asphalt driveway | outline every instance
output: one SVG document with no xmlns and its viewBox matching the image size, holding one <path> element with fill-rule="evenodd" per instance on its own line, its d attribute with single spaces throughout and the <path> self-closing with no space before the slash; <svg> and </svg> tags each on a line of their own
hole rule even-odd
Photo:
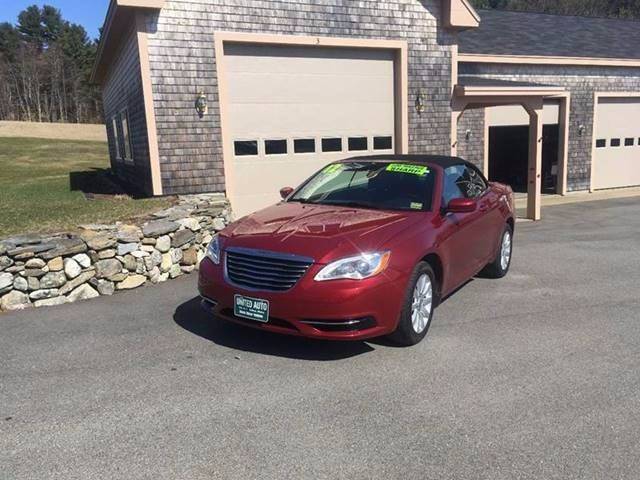
<svg viewBox="0 0 640 480">
<path fill-rule="evenodd" d="M 510 276 L 502 281 L 475 279 L 440 306 L 426 342 L 403 350 L 379 343 L 321 343 L 272 335 L 214 322 L 199 311 L 193 276 L 156 287 L 72 305 L 0 316 L 0 479 L 379 479 L 639 479 L 640 471 L 640 199 L 626 199 L 546 208 L 544 222 L 518 224 L 514 262 Z"/>
</svg>

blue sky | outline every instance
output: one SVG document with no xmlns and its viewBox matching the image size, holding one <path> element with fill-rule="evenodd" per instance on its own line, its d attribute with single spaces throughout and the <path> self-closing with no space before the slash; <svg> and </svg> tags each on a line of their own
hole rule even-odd
<svg viewBox="0 0 640 480">
<path fill-rule="evenodd" d="M 98 29 L 102 26 L 109 2 L 109 0 L 48 0 L 44 1 L 38 0 L 0 0 L 0 22 L 6 22 L 15 23 L 19 12 L 31 5 L 36 4 L 40 6 L 47 4 L 61 10 L 64 18 L 69 21 L 83 25 L 91 38 L 97 38 L 98 34 Z"/>
</svg>

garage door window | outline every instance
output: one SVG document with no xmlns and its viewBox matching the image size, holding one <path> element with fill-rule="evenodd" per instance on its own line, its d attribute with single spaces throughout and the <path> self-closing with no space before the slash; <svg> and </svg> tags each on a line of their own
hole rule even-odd
<svg viewBox="0 0 640 480">
<path fill-rule="evenodd" d="M 596 140 L 596 148 L 605 148 L 606 146 L 606 139 L 600 139 Z"/>
<path fill-rule="evenodd" d="M 625 141 L 625 146 L 634 146 L 635 140 L 634 138 L 626 138 Z"/>
<path fill-rule="evenodd" d="M 615 139 L 611 139 L 611 144 L 610 142 L 611 147 L 620 147 L 621 145 L 621 139 L 619 138 L 613 138 Z"/>
<path fill-rule="evenodd" d="M 323 138 L 322 141 L 322 152 L 342 152 L 342 138 Z"/>
<path fill-rule="evenodd" d="M 265 140 L 265 155 L 282 155 L 287 153 L 287 141 L 283 139 L 279 139 L 275 140 Z"/>
<path fill-rule="evenodd" d="M 374 150 L 391 150 L 392 148 L 392 137 L 390 136 L 377 136 L 375 137 L 374 138 Z"/>
<path fill-rule="evenodd" d="M 315 143 L 315 139 L 311 138 L 312 139 L 294 139 L 294 153 L 300 154 L 303 153 L 315 153 L 316 148 Z"/>
<path fill-rule="evenodd" d="M 364 151 L 368 149 L 368 141 L 367 137 L 349 137 L 348 140 L 349 151 Z"/>
<path fill-rule="evenodd" d="M 240 140 L 234 142 L 234 151 L 236 156 L 258 156 L 258 142 L 254 140 Z"/>
</svg>

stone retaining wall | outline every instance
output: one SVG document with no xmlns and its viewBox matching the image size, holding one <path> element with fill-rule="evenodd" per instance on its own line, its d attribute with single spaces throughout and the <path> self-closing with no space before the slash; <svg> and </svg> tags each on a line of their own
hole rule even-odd
<svg viewBox="0 0 640 480">
<path fill-rule="evenodd" d="M 0 310 L 4 311 L 64 304 L 136 288 L 146 284 L 155 284 L 195 271 L 214 233 L 224 228 L 230 220 L 230 209 L 226 198 L 220 194 L 182 195 L 176 205 L 154 214 L 146 221 L 139 224 L 81 225 L 78 233 L 48 236 L 36 235 L 22 235 L 0 240 Z"/>
</svg>

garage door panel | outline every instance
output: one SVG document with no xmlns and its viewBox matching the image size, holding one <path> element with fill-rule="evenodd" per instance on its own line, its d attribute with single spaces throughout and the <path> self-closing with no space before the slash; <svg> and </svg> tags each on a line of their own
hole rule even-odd
<svg viewBox="0 0 640 480">
<path fill-rule="evenodd" d="M 624 151 L 625 147 L 618 147 L 618 151 L 598 152 L 594 173 L 595 189 L 600 189 L 615 188 L 640 185 L 640 148 L 640 147 L 627 147 L 637 150 L 632 153 Z"/>
<path fill-rule="evenodd" d="M 613 98 L 609 99 L 602 99 L 598 105 L 598 113 L 597 117 L 598 121 L 597 133 L 599 137 L 613 138 L 632 137 L 640 137 L 640 105 L 640 100 L 636 98 Z"/>
<path fill-rule="evenodd" d="M 226 129 L 225 139 L 226 151 L 234 154 L 235 140 L 258 141 L 258 154 L 233 156 L 232 203 L 237 214 L 245 214 L 278 201 L 280 188 L 284 186 L 296 186 L 313 173 L 332 161 L 354 155 L 373 153 L 374 136 L 393 136 L 395 131 L 394 74 L 394 52 L 386 50 L 315 47 L 284 47 L 268 45 L 225 44 L 224 70 L 227 89 L 227 100 L 223 112 Z M 315 138 L 315 153 L 296 154 L 292 151 L 295 138 Z M 265 155 L 265 140 L 287 139 L 287 154 Z M 321 138 L 342 138 L 342 149 L 338 152 L 321 152 Z M 367 150 L 348 152 L 348 137 L 367 137 Z M 391 153 L 390 149 L 379 153 Z"/>
<path fill-rule="evenodd" d="M 595 127 L 595 140 L 596 144 L 595 155 L 593 159 L 593 189 L 599 189 L 616 188 L 640 185 L 640 98 L 627 98 L 600 98 L 597 107 L 597 123 Z"/>
<path fill-rule="evenodd" d="M 233 62 L 225 70 L 235 74 L 253 74 L 267 69 L 275 75 L 282 75 L 293 74 L 325 76 L 338 71 L 345 74 L 360 77 L 384 75 L 390 68 L 388 63 L 394 60 L 392 52 L 387 55 L 381 54 L 379 50 L 372 50 L 368 58 L 364 59 L 348 58 L 334 58 L 330 57 L 318 58 L 306 57 L 303 51 L 298 56 L 286 57 L 277 57 L 257 52 L 256 57 L 246 56 L 230 56 L 225 52 L 226 58 L 233 58 Z M 353 55 L 357 54 L 357 50 L 347 49 Z M 269 47 L 260 47 L 261 50 Z"/>
<path fill-rule="evenodd" d="M 350 48 L 318 48 L 264 45 L 260 44 L 225 44 L 224 53 L 227 60 L 233 59 L 225 65 L 228 72 L 244 72 L 269 71 L 275 74 L 284 73 L 302 74 L 309 73 L 325 75 L 334 68 L 338 68 L 347 75 L 351 74 L 360 75 L 382 74 L 389 69 L 388 61 L 394 61 L 394 52 L 386 50 Z"/>
<path fill-rule="evenodd" d="M 279 189 L 286 186 L 297 186 L 314 173 L 322 168 L 327 162 L 322 158 L 315 156 L 311 158 L 300 158 L 296 161 L 286 160 L 273 160 L 263 163 L 240 161 L 236 163 L 237 187 L 243 193 L 237 196 L 234 202 L 234 211 L 248 213 L 255 210 L 257 205 L 263 207 L 278 202 L 280 198 Z M 266 188 L 254 188 L 258 185 L 262 185 Z"/>
<path fill-rule="evenodd" d="M 230 107 L 228 118 L 233 128 L 235 138 L 253 137 L 282 136 L 287 138 L 294 134 L 318 135 L 393 134 L 394 129 L 393 114 L 393 105 L 385 104 L 366 104 L 367 115 L 362 114 L 362 104 L 341 105 L 333 104 L 283 105 L 259 105 L 243 104 Z M 287 115 L 273 115 L 274 111 L 284 110 L 286 107 Z M 271 117 L 268 123 L 263 119 Z"/>
<path fill-rule="evenodd" d="M 387 92 L 393 88 L 392 76 L 390 71 L 386 76 L 375 76 L 357 77 L 346 75 L 326 75 L 322 76 L 306 75 L 293 75 L 245 74 L 235 77 L 234 86 L 230 93 L 229 100 L 234 103 L 305 103 L 312 100 L 318 103 L 350 101 L 348 102 L 364 102 L 369 101 L 373 98 L 387 98 Z M 260 89 L 256 90 L 256 85 L 260 85 Z"/>
</svg>

